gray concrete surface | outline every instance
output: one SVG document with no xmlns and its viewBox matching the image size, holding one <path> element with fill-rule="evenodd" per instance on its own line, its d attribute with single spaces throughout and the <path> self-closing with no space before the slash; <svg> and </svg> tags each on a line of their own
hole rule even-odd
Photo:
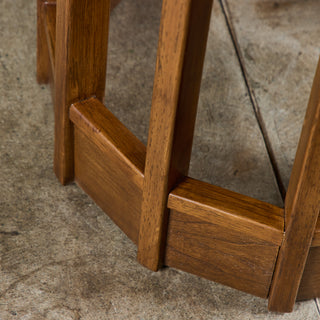
<svg viewBox="0 0 320 320">
<path fill-rule="evenodd" d="M 316 304 L 313 300 L 296 304 L 294 313 L 283 315 L 268 313 L 266 301 L 209 281 L 172 269 L 166 268 L 157 273 L 150 272 L 136 262 L 136 248 L 95 204 L 75 185 L 61 187 L 52 171 L 53 145 L 53 113 L 49 88 L 37 84 L 35 79 L 36 27 L 36 1 L 0 0 L 0 319 L 189 319 L 320 319 Z M 228 0 L 229 18 L 234 25 L 252 86 L 268 130 L 282 178 L 287 184 L 319 50 L 316 40 L 320 26 L 317 20 L 320 4 L 316 1 L 243 1 Z M 280 205 L 282 202 L 234 48 L 220 4 L 217 0 L 214 7 L 199 108 L 191 168 L 191 176 Z M 155 0 L 124 1 L 111 14 L 109 58 L 106 104 L 142 141 L 146 143 L 161 3 Z"/>
<path fill-rule="evenodd" d="M 299 137 L 315 71 L 319 57 L 319 45 L 315 39 L 320 30 L 319 18 L 320 8 L 320 2 L 316 0 L 296 1 L 285 1 L 253 0 L 246 1 L 228 0 L 227 7 L 230 12 L 230 19 L 235 28 L 237 37 L 248 74 L 250 85 L 255 95 L 265 123 L 276 158 L 284 185 L 287 187 Z"/>
</svg>

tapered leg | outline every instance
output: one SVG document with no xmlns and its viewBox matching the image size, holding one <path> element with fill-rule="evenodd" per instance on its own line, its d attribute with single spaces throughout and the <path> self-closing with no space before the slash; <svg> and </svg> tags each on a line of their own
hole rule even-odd
<svg viewBox="0 0 320 320">
<path fill-rule="evenodd" d="M 308 255 L 320 209 L 320 110 L 320 64 L 319 62 L 315 77 L 307 111 L 297 151 L 296 157 L 291 176 L 285 203 L 285 217 L 286 227 L 284 239 L 280 250 L 272 283 L 269 300 L 269 309 L 273 311 L 284 312 L 288 312 L 292 311 L 296 298 Z"/>
<path fill-rule="evenodd" d="M 167 204 L 168 195 L 173 187 L 188 171 L 190 159 L 199 92 L 212 6 L 212 0 L 164 0 L 163 3 L 155 79 L 147 150 L 143 196 L 138 249 L 138 259 L 140 263 L 149 268 L 156 271 L 162 263 L 163 257 L 163 250 L 166 238 Z"/>
<path fill-rule="evenodd" d="M 104 96 L 106 73 L 106 69 L 110 0 L 58 0 L 57 5 L 56 52 L 55 65 L 55 144 L 54 167 L 55 173 L 62 184 L 65 184 L 73 180 L 74 173 L 73 136 L 73 130 L 72 125 L 69 119 L 69 108 L 72 103 L 79 100 L 95 96 L 101 101 Z"/>
</svg>

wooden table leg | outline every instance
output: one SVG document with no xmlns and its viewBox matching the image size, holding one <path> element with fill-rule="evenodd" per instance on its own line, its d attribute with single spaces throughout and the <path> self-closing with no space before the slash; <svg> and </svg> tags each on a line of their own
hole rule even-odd
<svg viewBox="0 0 320 320">
<path fill-rule="evenodd" d="M 181 177 L 187 174 L 189 166 L 200 85 L 213 0 L 164 0 L 163 3 L 158 52 L 148 140 L 141 216 L 138 252 L 138 259 L 141 264 L 153 270 L 157 270 L 163 259 L 163 251 L 166 237 L 167 203 L 168 194 Z"/>
<path fill-rule="evenodd" d="M 65 184 L 73 180 L 74 172 L 73 137 L 73 130 L 72 125 L 69 119 L 69 108 L 72 103 L 79 100 L 95 96 L 101 101 L 104 96 L 106 73 L 106 69 L 110 0 L 58 0 L 57 5 L 56 53 L 55 62 L 55 145 L 54 168 L 56 174 L 62 184 Z"/>
</svg>

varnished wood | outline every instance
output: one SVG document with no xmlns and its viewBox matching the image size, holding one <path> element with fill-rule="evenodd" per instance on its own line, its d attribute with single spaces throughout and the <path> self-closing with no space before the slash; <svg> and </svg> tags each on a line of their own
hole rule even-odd
<svg viewBox="0 0 320 320">
<path fill-rule="evenodd" d="M 38 16 L 37 45 L 37 74 L 38 82 L 41 83 L 49 84 L 51 89 L 52 98 L 54 102 L 54 70 L 51 58 L 50 56 L 51 52 L 50 42 L 48 38 L 48 23 L 54 22 L 50 19 L 50 22 L 47 18 L 47 9 L 50 8 L 50 9 L 55 8 L 55 2 L 50 0 L 44 1 L 38 1 Z M 55 21 L 50 27 L 50 29 L 55 29 Z"/>
<path fill-rule="evenodd" d="M 202 217 L 171 210 L 169 218 L 168 231 L 165 260 L 165 265 L 179 269 L 232 287 L 258 296 L 266 298 L 268 293 L 275 263 L 278 251 L 278 246 L 272 245 L 262 240 L 249 236 L 244 232 L 230 228 L 226 226 L 221 226 L 212 219 L 202 219 Z"/>
<path fill-rule="evenodd" d="M 187 178 L 182 182 L 169 194 L 168 208 L 206 220 L 224 227 L 229 227 L 237 231 L 246 233 L 247 235 L 277 246 L 281 244 L 283 237 L 283 213 L 283 209 L 253 198 L 249 197 L 200 181 L 191 178 Z"/>
<path fill-rule="evenodd" d="M 318 218 L 314 234 L 312 243 L 312 247 L 320 247 L 320 219 Z"/>
<path fill-rule="evenodd" d="M 74 124 L 75 128 L 75 180 L 113 220 L 127 235 L 131 240 L 137 243 L 138 239 L 142 193 L 143 175 L 146 149 L 144 145 L 100 102 L 97 99 L 93 98 L 88 100 L 76 103 L 70 108 L 70 118 Z"/>
<path fill-rule="evenodd" d="M 54 1 L 38 1 L 38 47 L 37 76 L 39 82 L 53 84 L 55 101 L 55 172 L 63 185 L 74 179 L 138 246 L 138 260 L 149 269 L 156 270 L 163 264 L 183 270 L 264 298 L 269 297 L 269 310 L 284 312 L 291 311 L 296 298 L 308 299 L 320 296 L 320 223 L 318 218 L 320 207 L 320 149 L 320 108 L 319 104 L 320 80 L 320 66 L 317 71 L 285 203 L 285 210 L 258 200 L 186 177 L 189 166 L 200 85 L 212 5 L 212 0 L 164 0 L 163 5 L 147 152 L 144 145 L 100 102 L 104 97 L 109 13 L 121 0 L 72 0 L 58 1 L 57 9 Z"/>
<path fill-rule="evenodd" d="M 320 210 L 320 117 L 320 64 L 319 62 L 315 77 L 307 111 L 297 151 L 297 155 L 292 172 L 292 177 L 289 182 L 288 193 L 285 204 L 286 220 L 286 229 L 284 240 L 280 250 L 270 293 L 269 304 L 269 309 L 275 311 L 284 312 L 288 312 L 292 311 L 297 295 L 301 279 L 313 237 Z"/>
<path fill-rule="evenodd" d="M 45 4 L 49 3 L 52 1 L 44 0 L 37 0 L 37 81 L 40 83 L 48 83 L 50 79 L 50 61 L 45 30 L 45 7 L 44 9 Z"/>
<path fill-rule="evenodd" d="M 283 209 L 203 182 L 188 178 L 170 193 L 168 204 L 170 209 L 167 244 L 165 259 L 165 264 L 206 278 L 258 296 L 266 298 L 268 294 L 277 255 L 283 236 Z"/>
<path fill-rule="evenodd" d="M 45 14 L 45 28 L 46 38 L 49 55 L 50 60 L 50 64 L 53 76 L 54 76 L 55 68 L 55 53 L 56 31 L 56 3 L 54 2 L 47 2 L 44 4 Z"/>
<path fill-rule="evenodd" d="M 69 117 L 69 109 L 70 105 L 78 100 L 88 98 L 94 95 L 101 101 L 104 95 L 106 76 L 106 68 L 108 31 L 110 0 L 66 0 L 57 2 L 57 15 L 55 67 L 55 145 L 54 168 L 56 174 L 62 184 L 72 181 L 74 176 L 74 160 L 73 129 Z"/>
<path fill-rule="evenodd" d="M 306 300 L 318 297 L 320 297 L 320 246 L 310 248 L 309 254 L 307 260 L 304 271 L 301 281 L 298 293 L 297 300 Z"/>
<path fill-rule="evenodd" d="M 121 1 L 122 0 L 111 0 L 110 9 L 113 10 Z"/>
<path fill-rule="evenodd" d="M 143 195 L 138 252 L 138 262 L 155 271 L 163 262 L 163 250 L 165 245 L 167 218 L 166 204 L 168 195 L 174 185 L 188 170 L 192 145 L 192 141 L 205 51 L 212 6 L 212 0 L 179 0 L 175 1 L 165 0 L 163 2 L 156 70 L 150 121 Z"/>
</svg>

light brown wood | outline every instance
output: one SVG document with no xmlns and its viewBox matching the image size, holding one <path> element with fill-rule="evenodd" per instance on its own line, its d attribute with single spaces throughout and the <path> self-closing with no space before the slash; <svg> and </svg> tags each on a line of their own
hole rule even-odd
<svg viewBox="0 0 320 320">
<path fill-rule="evenodd" d="M 48 48 L 50 59 L 50 64 L 52 69 L 52 73 L 54 76 L 55 64 L 55 52 L 56 30 L 56 0 L 42 0 L 42 10 L 45 11 L 41 14 L 44 16 L 44 27 L 46 35 L 46 43 Z M 111 0 L 110 9 L 111 11 L 119 4 L 121 0 Z M 43 32 L 43 26 L 40 24 L 39 28 L 41 28 L 41 32 Z M 40 50 L 41 52 L 41 47 Z"/>
<path fill-rule="evenodd" d="M 168 234 L 165 259 L 165 265 L 176 268 L 237 289 L 261 297 L 266 298 L 268 293 L 275 263 L 278 251 L 278 247 L 252 237 L 248 237 L 245 233 L 233 230 L 232 228 L 224 227 L 217 225 L 214 221 L 210 222 L 199 217 L 171 210 L 169 219 Z"/>
<path fill-rule="evenodd" d="M 50 61 L 45 30 L 45 10 L 44 6 L 53 1 L 45 0 L 37 0 L 37 81 L 40 83 L 49 83 L 50 79 Z"/>
<path fill-rule="evenodd" d="M 105 106 L 95 98 L 76 103 L 70 108 L 70 118 L 74 124 L 75 128 L 75 180 L 113 220 L 127 235 L 131 240 L 137 243 L 139 230 L 144 165 L 146 148 Z"/>
<path fill-rule="evenodd" d="M 320 87 L 320 76 L 319 65 L 317 68 L 317 73 L 315 77 L 311 94 L 309 102 L 304 121 L 303 128 L 301 134 L 294 164 L 291 175 L 287 193 L 285 203 L 285 211 L 287 224 L 289 224 L 291 216 L 298 201 L 298 197 L 299 193 L 297 191 L 301 186 L 302 180 L 301 182 L 303 172 L 308 170 L 309 168 L 306 167 L 309 163 L 312 152 L 311 147 L 314 139 L 316 139 L 316 121 L 315 117 L 319 111 L 319 107 L 320 95 L 318 90 Z"/>
<path fill-rule="evenodd" d="M 266 298 L 268 294 L 277 255 L 283 236 L 283 209 L 271 205 L 191 178 L 188 178 L 170 193 L 168 205 L 170 211 L 167 244 L 165 259 L 165 264 L 206 278 L 258 296 Z"/>
<path fill-rule="evenodd" d="M 212 5 L 212 0 L 164 0 L 163 4 L 147 153 L 145 147 L 102 103 L 105 85 L 109 13 L 121 0 L 72 0 L 58 1 L 57 9 L 54 1 L 38 1 L 38 49 L 37 76 L 39 82 L 50 83 L 54 89 L 55 105 L 55 173 L 63 185 L 74 179 L 138 246 L 138 261 L 154 271 L 163 264 L 183 270 L 264 298 L 269 297 L 269 310 L 284 312 L 291 311 L 296 299 L 307 299 L 320 296 L 320 223 L 319 219 L 320 203 L 320 105 L 320 63 L 317 70 L 286 199 L 285 210 L 255 199 L 186 177 L 189 166 L 200 85 Z"/>
<path fill-rule="evenodd" d="M 55 67 L 55 145 L 54 168 L 56 174 L 62 184 L 66 184 L 74 179 L 73 129 L 69 117 L 69 108 L 72 103 L 95 95 L 99 100 L 103 99 L 104 95 L 106 76 L 106 67 L 110 0 L 66 0 L 57 2 L 57 15 Z"/>
<path fill-rule="evenodd" d="M 138 252 L 138 262 L 155 271 L 163 262 L 163 250 L 165 245 L 167 222 L 167 213 L 166 204 L 168 195 L 173 186 L 182 176 L 188 173 L 195 119 L 208 31 L 212 6 L 212 0 L 179 0 L 175 1 L 165 0 L 163 2 L 156 70 L 150 121 L 143 195 Z"/>
<path fill-rule="evenodd" d="M 297 295 L 301 279 L 313 237 L 320 210 L 320 117 L 320 64 L 319 62 L 315 77 L 307 111 L 297 151 L 296 159 L 293 167 L 292 174 L 289 184 L 287 197 L 285 203 L 286 220 L 285 237 L 279 253 L 279 255 L 271 288 L 269 302 L 269 309 L 273 311 L 286 312 L 292 311 Z"/>
<path fill-rule="evenodd" d="M 53 77 L 54 76 L 55 64 L 55 53 L 56 31 L 56 3 L 54 2 L 47 2 L 44 4 L 45 14 L 45 31 L 47 44 L 50 60 L 50 64 L 52 72 Z"/>
</svg>

